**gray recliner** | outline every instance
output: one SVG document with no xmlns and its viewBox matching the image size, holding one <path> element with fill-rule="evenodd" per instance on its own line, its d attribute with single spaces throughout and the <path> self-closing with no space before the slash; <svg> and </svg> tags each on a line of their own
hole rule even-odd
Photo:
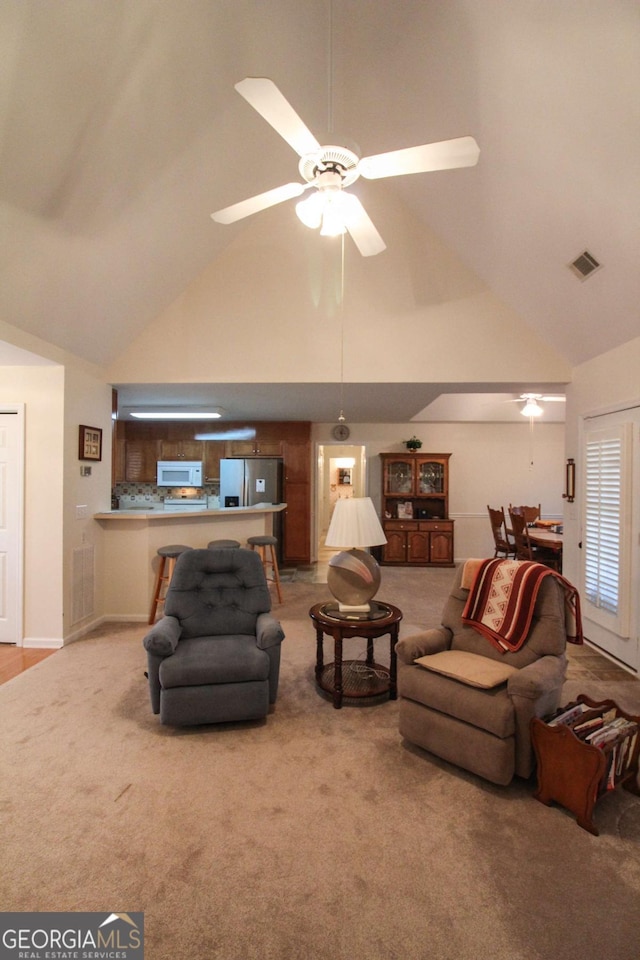
<svg viewBox="0 0 640 960">
<path fill-rule="evenodd" d="M 462 622 L 462 614 L 470 591 L 461 586 L 464 565 L 460 565 L 443 612 L 441 626 L 400 640 L 396 647 L 398 660 L 399 727 L 403 737 L 433 754 L 497 784 L 507 785 L 515 774 L 526 779 L 533 773 L 534 759 L 530 735 L 530 721 L 533 716 L 544 717 L 557 709 L 566 672 L 565 594 L 556 577 L 546 576 L 540 585 L 526 641 L 516 652 L 501 652 L 476 630 Z M 463 657 L 452 657 L 446 662 L 473 661 L 464 680 L 428 669 L 414 661 L 423 657 L 428 666 L 430 656 L 443 651 L 460 651 Z M 501 672 L 511 674 L 494 686 L 473 686 L 481 673 Z M 482 658 L 475 661 L 466 654 L 474 654 Z"/>
<path fill-rule="evenodd" d="M 261 560 L 257 553 L 245 549 L 227 550 L 193 549 L 179 556 L 165 601 L 163 618 L 148 632 L 143 641 L 147 653 L 149 688 L 152 708 L 163 724 L 179 726 L 259 719 L 266 716 L 277 697 L 281 643 L 284 637 L 280 623 L 270 615 L 271 599 Z"/>
</svg>

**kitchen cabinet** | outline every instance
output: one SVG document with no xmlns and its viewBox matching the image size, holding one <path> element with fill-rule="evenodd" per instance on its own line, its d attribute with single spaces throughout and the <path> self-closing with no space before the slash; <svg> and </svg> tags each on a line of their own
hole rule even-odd
<svg viewBox="0 0 640 960">
<path fill-rule="evenodd" d="M 202 461 L 204 458 L 204 442 L 200 440 L 187 439 L 183 440 L 160 439 L 160 452 L 159 459 L 168 461 L 177 460 Z"/>
<path fill-rule="evenodd" d="M 288 458 L 287 448 L 292 444 L 304 444 L 309 451 L 310 435 L 310 423 L 305 421 L 262 421 L 255 423 L 237 423 L 230 425 L 238 430 L 251 431 L 251 439 L 232 439 L 227 442 L 226 457 L 250 457 L 254 456 L 271 457 L 283 457 L 286 466 Z"/>
<path fill-rule="evenodd" d="M 112 485 L 125 481 L 126 473 L 126 439 L 125 437 L 124 422 L 116 420 L 112 422 Z"/>
<path fill-rule="evenodd" d="M 449 471 L 450 454 L 382 454 L 382 524 L 387 541 L 382 550 L 382 563 L 454 566 L 454 522 L 448 518 Z"/>
<path fill-rule="evenodd" d="M 125 482 L 151 483 L 155 484 L 157 480 L 157 464 L 159 447 L 157 440 L 127 440 L 125 448 Z"/>
<path fill-rule="evenodd" d="M 256 456 L 269 457 L 280 457 L 282 454 L 282 442 L 273 440 L 260 440 L 257 438 L 253 440 L 236 440 L 227 442 L 227 456 L 232 457 L 240 457 L 244 458 Z"/>
<path fill-rule="evenodd" d="M 123 422 L 123 432 L 118 425 L 117 435 L 120 440 L 124 439 L 124 482 L 151 483 L 155 484 L 157 479 L 157 460 L 160 459 L 159 452 L 159 435 L 156 424 L 139 422 Z"/>
<path fill-rule="evenodd" d="M 303 441 L 293 439 L 283 441 L 284 477 L 283 499 L 288 504 L 283 519 L 283 556 L 289 563 L 309 563 L 311 554 L 311 456 L 309 440 Z"/>
<path fill-rule="evenodd" d="M 287 506 L 283 514 L 283 555 L 285 562 L 306 564 L 310 563 L 311 544 L 310 539 L 310 484 L 302 483 L 286 483 L 284 495 Z"/>
<path fill-rule="evenodd" d="M 113 443 L 112 460 L 112 484 L 124 482 L 126 478 L 126 440 L 115 438 Z"/>
<path fill-rule="evenodd" d="M 285 483 L 297 483 L 301 482 L 310 483 L 311 477 L 310 446 L 308 442 L 304 443 L 286 441 L 283 445 L 283 449 L 285 469 L 284 473 L 285 477 Z"/>
<path fill-rule="evenodd" d="M 223 441 L 217 441 L 209 440 L 204 442 L 204 474 L 205 482 L 219 481 L 220 477 L 220 460 L 226 456 L 226 443 Z"/>
</svg>

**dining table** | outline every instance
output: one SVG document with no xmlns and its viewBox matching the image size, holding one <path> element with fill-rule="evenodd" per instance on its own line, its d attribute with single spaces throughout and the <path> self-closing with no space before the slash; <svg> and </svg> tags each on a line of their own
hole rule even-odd
<svg viewBox="0 0 640 960">
<path fill-rule="evenodd" d="M 537 547 L 552 551 L 558 571 L 562 573 L 563 551 L 563 537 L 562 533 L 557 533 L 553 528 L 545 527 L 539 527 L 535 526 L 527 528 L 528 537 L 530 543 L 533 547 Z"/>
<path fill-rule="evenodd" d="M 540 528 L 534 526 L 527 529 L 529 539 L 532 544 L 561 552 L 563 545 L 563 534 L 554 531 L 548 528 Z"/>
</svg>

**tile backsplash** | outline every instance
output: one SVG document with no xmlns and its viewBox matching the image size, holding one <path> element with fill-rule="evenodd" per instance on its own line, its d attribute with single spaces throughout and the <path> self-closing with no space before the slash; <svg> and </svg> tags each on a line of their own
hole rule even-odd
<svg viewBox="0 0 640 960">
<path fill-rule="evenodd" d="M 212 482 L 200 488 L 175 487 L 177 488 L 161 487 L 151 483 L 117 483 L 113 488 L 112 494 L 119 502 L 122 507 L 127 503 L 136 503 L 163 504 L 165 497 L 179 497 L 183 496 L 206 497 L 219 495 L 219 482 Z"/>
</svg>

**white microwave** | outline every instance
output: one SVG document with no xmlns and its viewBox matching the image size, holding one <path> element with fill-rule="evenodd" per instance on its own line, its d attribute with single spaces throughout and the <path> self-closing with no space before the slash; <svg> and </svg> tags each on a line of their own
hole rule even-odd
<svg viewBox="0 0 640 960">
<path fill-rule="evenodd" d="M 157 486 L 174 487 L 202 487 L 203 479 L 203 465 L 201 461 L 157 461 Z"/>
</svg>

